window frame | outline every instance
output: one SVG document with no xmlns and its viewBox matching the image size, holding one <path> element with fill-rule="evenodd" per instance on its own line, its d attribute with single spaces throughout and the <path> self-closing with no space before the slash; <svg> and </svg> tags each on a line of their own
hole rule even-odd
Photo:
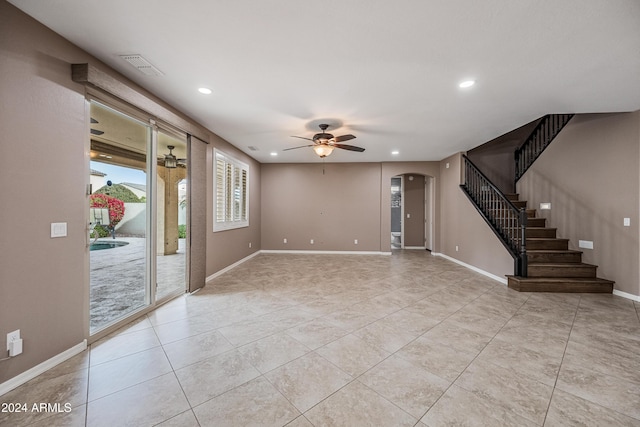
<svg viewBox="0 0 640 427">
<path fill-rule="evenodd" d="M 213 231 L 217 232 L 247 227 L 249 226 L 249 190 L 250 170 L 247 164 L 228 154 L 214 147 L 213 164 Z M 223 163 L 223 170 L 219 172 L 219 161 Z M 223 215 L 223 220 L 219 220 L 219 215 Z M 220 178 L 224 179 L 223 184 L 219 182 Z M 222 189 L 222 195 L 219 194 Z"/>
</svg>

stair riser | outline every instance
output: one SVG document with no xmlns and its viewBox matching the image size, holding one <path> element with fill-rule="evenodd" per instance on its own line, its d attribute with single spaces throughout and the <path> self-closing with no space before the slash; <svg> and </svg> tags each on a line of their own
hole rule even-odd
<svg viewBox="0 0 640 427">
<path fill-rule="evenodd" d="M 581 253 L 564 253 L 542 254 L 537 254 L 527 253 L 528 264 L 537 263 L 581 263 Z"/>
<path fill-rule="evenodd" d="M 539 228 L 536 227 L 532 228 L 526 228 L 526 237 L 531 238 L 556 238 L 556 229 L 550 228 Z"/>
<path fill-rule="evenodd" d="M 553 283 L 535 284 L 531 284 L 513 281 L 512 279 L 508 279 L 508 287 L 521 292 L 551 292 L 574 293 L 612 293 L 613 289 L 613 284 L 589 284 L 564 282 L 560 281 Z"/>
<path fill-rule="evenodd" d="M 538 240 L 533 240 L 527 239 L 526 244 L 528 250 L 568 250 L 568 241 L 560 239 Z"/>
<path fill-rule="evenodd" d="M 511 200 L 512 204 L 518 208 L 526 208 L 527 204 L 527 202 L 525 201 Z"/>
<path fill-rule="evenodd" d="M 536 216 L 536 209 L 526 209 L 526 213 L 528 218 L 535 218 Z"/>
<path fill-rule="evenodd" d="M 546 225 L 546 218 L 528 218 L 527 221 L 527 226 L 530 227 L 545 227 Z"/>
<path fill-rule="evenodd" d="M 596 267 L 594 266 L 559 267 L 551 266 L 537 266 L 534 264 L 528 265 L 528 277 L 542 277 L 565 278 L 596 278 Z"/>
</svg>

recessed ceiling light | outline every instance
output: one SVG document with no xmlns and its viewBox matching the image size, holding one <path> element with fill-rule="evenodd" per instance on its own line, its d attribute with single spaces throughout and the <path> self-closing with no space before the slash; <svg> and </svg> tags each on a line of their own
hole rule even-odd
<svg viewBox="0 0 640 427">
<path fill-rule="evenodd" d="M 475 84 L 475 80 L 468 80 L 461 82 L 459 85 L 460 88 L 468 88 L 474 85 Z"/>
<path fill-rule="evenodd" d="M 204 87 L 202 87 L 197 90 L 201 93 L 207 95 L 212 93 L 212 90 L 208 88 Z"/>
<path fill-rule="evenodd" d="M 394 155 L 398 155 L 399 153 L 399 151 L 395 150 L 397 151 L 392 151 L 391 154 Z"/>
<path fill-rule="evenodd" d="M 272 156 L 276 156 L 279 154 L 276 152 L 271 152 L 270 155 Z"/>
</svg>

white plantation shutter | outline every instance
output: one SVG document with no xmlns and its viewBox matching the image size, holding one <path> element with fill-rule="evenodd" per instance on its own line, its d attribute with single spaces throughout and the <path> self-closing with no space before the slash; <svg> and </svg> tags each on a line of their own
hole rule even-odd
<svg viewBox="0 0 640 427">
<path fill-rule="evenodd" d="M 241 192 L 242 190 L 242 200 L 247 200 L 247 180 L 248 172 L 245 168 L 242 171 Z M 241 220 L 244 221 L 248 221 L 247 203 L 244 203 L 242 206 Z"/>
<path fill-rule="evenodd" d="M 214 164 L 214 187 L 215 191 L 214 224 L 214 231 L 220 231 L 234 228 L 245 227 L 249 225 L 248 210 L 248 188 L 249 170 L 247 165 L 230 156 L 215 149 Z"/>
</svg>

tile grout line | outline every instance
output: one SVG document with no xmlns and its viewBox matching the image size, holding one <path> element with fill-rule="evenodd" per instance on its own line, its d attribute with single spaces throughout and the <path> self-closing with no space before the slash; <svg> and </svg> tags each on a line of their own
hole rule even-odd
<svg viewBox="0 0 640 427">
<path fill-rule="evenodd" d="M 567 339 L 563 353 L 558 369 L 552 390 L 551 399 L 550 397 L 549 401 L 543 422 L 543 427 L 546 422 L 549 411 L 553 397 L 555 393 L 556 387 L 562 367 L 571 336 L 579 308 L 582 301 L 582 294 L 579 297 L 578 303 L 575 310 L 572 322 Z"/>
<path fill-rule="evenodd" d="M 91 373 L 91 356 L 92 356 L 91 352 L 93 344 L 90 344 L 87 350 L 88 352 L 88 356 L 87 379 L 87 383 L 85 405 L 85 418 L 84 423 L 85 427 L 89 426 L 88 425 L 89 409 L 89 392 Z"/>
<path fill-rule="evenodd" d="M 419 419 L 420 420 L 434 407 L 455 383 L 464 373 L 468 368 L 480 355 L 486 348 L 495 338 L 511 319 L 515 316 L 531 297 L 530 295 L 520 306 L 518 309 L 493 336 L 478 353 L 460 373 L 450 384 L 447 388 L 440 396 Z M 490 292 L 488 289 L 487 291 L 471 301 L 467 304 L 443 320 L 443 321 L 454 315 L 457 312 L 482 296 Z"/>
</svg>

